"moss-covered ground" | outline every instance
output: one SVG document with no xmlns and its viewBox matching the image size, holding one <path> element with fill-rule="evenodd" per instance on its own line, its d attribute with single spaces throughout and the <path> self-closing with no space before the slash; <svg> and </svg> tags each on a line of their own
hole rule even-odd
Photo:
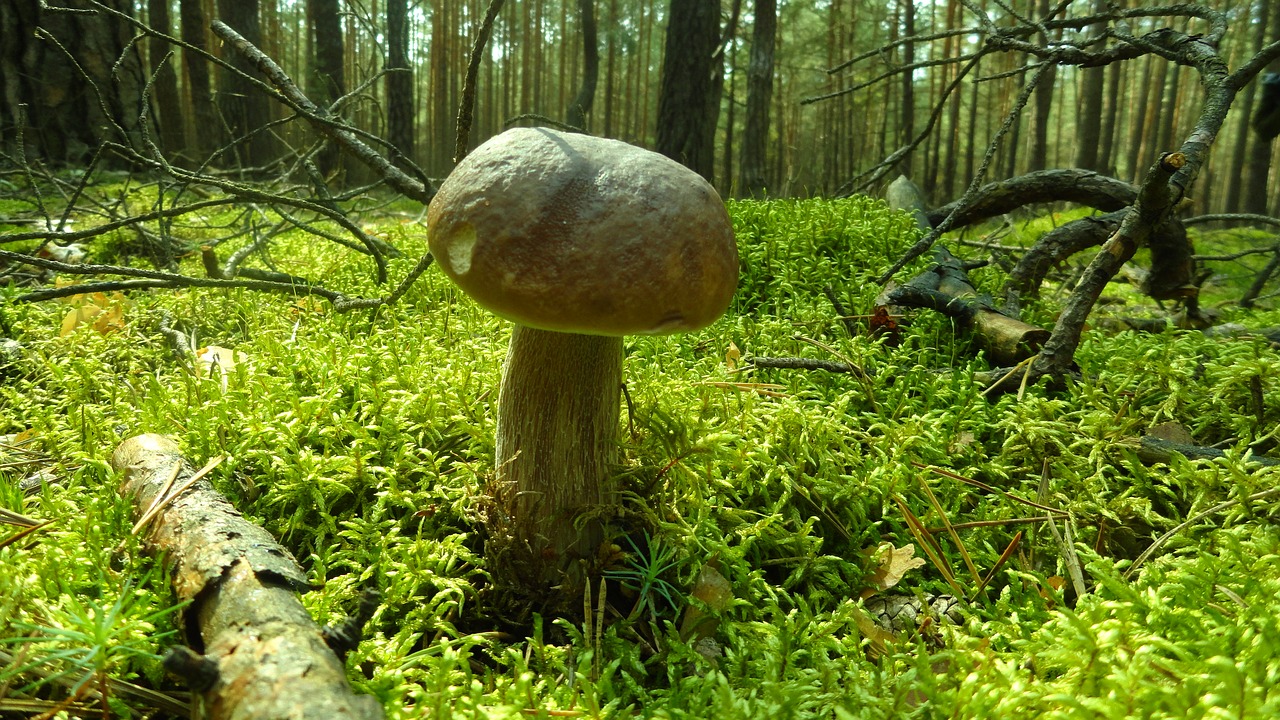
<svg viewBox="0 0 1280 720">
<path fill-rule="evenodd" d="M 317 588 L 303 600 L 320 623 L 341 621 L 367 586 L 383 598 L 348 666 L 355 687 L 382 700 L 390 718 L 619 717 L 703 718 L 1280 717 L 1280 527 L 1277 523 L 1279 469 L 1250 463 L 1249 454 L 1280 456 L 1280 353 L 1262 337 L 1088 332 L 1077 356 L 1083 379 L 992 398 L 974 374 L 989 367 L 976 347 L 941 316 L 923 312 L 904 323 L 897 346 L 839 320 L 823 288 L 829 285 L 851 314 L 869 313 L 879 288 L 872 281 L 915 239 L 909 221 L 872 200 L 732 203 L 742 256 L 741 287 L 726 317 L 698 334 L 627 339 L 620 508 L 602 626 L 586 634 L 580 622 L 546 618 L 525 629 L 503 625 L 488 612 L 481 507 L 492 464 L 497 385 L 509 327 L 461 296 L 435 268 L 397 305 L 376 312 L 335 313 L 323 302 L 234 290 L 163 291 L 97 299 L 111 322 L 67 324 L 74 303 L 14 304 L 18 289 L 0 289 L 2 328 L 21 348 L 0 371 L 0 507 L 53 523 L 10 543 L 15 527 L 0 524 L 0 674 L 0 704 L 60 698 L 99 672 L 153 688 L 177 688 L 155 658 L 176 640 L 172 597 L 163 568 L 130 533 L 135 517 L 107 461 L 119 441 L 143 431 L 172 435 L 195 464 L 226 456 L 210 477 L 217 488 L 294 553 Z M 304 236 L 286 236 L 270 253 L 279 268 L 352 293 L 376 295 L 368 263 Z M 889 635 L 866 608 L 890 595 L 960 595 L 958 624 L 938 617 Z M 730 582 L 733 597 L 708 640 L 679 631 L 700 570 L 710 564 Z M 1223 459 L 1146 464 L 1138 455 L 1138 437 L 1167 422 L 1184 426 L 1196 444 L 1224 449 Z M 157 329 L 164 314 L 197 341 L 244 353 L 227 373 L 197 372 Z M 420 226 L 391 217 L 366 222 L 405 251 L 390 273 L 401 278 L 425 247 Z M 853 363 L 864 375 L 751 368 L 752 356 L 801 356 Z M 885 542 L 929 560 L 886 589 L 870 556 Z M 1280 325 L 1272 300 L 1249 313 L 1227 304 L 1223 319 L 1256 329 Z M 1049 288 L 1023 319 L 1051 325 L 1058 295 Z M 1216 300 L 1237 296 L 1250 278 L 1232 270 L 1215 281 Z M 1119 286 L 1107 313 L 1143 312 L 1141 298 Z M 145 703 L 113 693 L 112 715 L 143 718 Z M 995 267 L 973 273 L 983 289 L 996 294 L 1004 275 Z M 1134 573 L 1133 562 L 1156 538 L 1177 529 Z"/>
</svg>

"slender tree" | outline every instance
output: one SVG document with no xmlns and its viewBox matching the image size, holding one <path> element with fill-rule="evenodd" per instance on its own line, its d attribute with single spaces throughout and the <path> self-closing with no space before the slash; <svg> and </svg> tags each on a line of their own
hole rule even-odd
<svg viewBox="0 0 1280 720">
<path fill-rule="evenodd" d="M 414 75 L 408 59 L 408 0 L 386 0 L 387 45 L 385 87 L 387 102 L 387 120 L 388 140 L 394 151 L 393 163 L 401 157 L 414 161 L 415 156 L 414 109 Z"/>
<path fill-rule="evenodd" d="M 712 59 L 715 54 L 719 22 L 719 4 L 717 0 L 670 0 L 659 98 L 656 140 L 657 151 L 680 162 L 712 182 L 714 173 L 714 120 L 711 96 L 713 70 Z"/>
<path fill-rule="evenodd" d="M 258 72 L 243 54 L 233 53 L 227 60 L 238 72 L 225 69 L 220 73 L 218 89 L 218 109 L 230 142 L 234 143 L 235 160 L 242 169 L 264 165 L 275 159 L 278 150 L 272 134 L 264 128 L 271 118 L 267 96 L 257 90 L 247 77 L 256 76 Z M 262 44 L 262 34 L 258 0 L 217 0 L 219 18 L 255 46 Z"/>
<path fill-rule="evenodd" d="M 762 197 L 766 190 L 766 152 L 769 130 L 769 111 L 772 97 L 777 19 L 776 0 L 755 0 L 751 50 L 747 74 L 747 98 L 738 194 L 745 197 Z"/>
<path fill-rule="evenodd" d="M 177 74 L 174 66 L 175 58 L 170 56 L 171 48 L 168 42 L 162 38 L 153 36 L 148 42 L 149 65 L 154 78 L 154 101 L 159 114 L 160 142 L 161 149 L 171 156 L 183 151 L 186 147 L 185 134 L 185 123 L 177 83 Z M 148 24 L 153 28 L 167 35 L 172 33 L 169 1 L 165 0 L 147 0 Z"/>
<path fill-rule="evenodd" d="M 599 70 L 599 57 L 596 19 L 594 5 L 594 0 L 578 0 L 580 20 L 581 18 L 584 56 L 582 85 L 568 108 L 567 124 L 587 130 L 587 119 L 591 112 L 597 87 Z"/>
</svg>

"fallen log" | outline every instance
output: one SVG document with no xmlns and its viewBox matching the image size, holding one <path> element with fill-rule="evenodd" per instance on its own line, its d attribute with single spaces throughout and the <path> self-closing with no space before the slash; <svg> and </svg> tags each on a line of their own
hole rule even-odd
<svg viewBox="0 0 1280 720">
<path fill-rule="evenodd" d="M 1013 366 L 1034 355 L 1050 335 L 1049 331 L 1002 314 L 993 307 L 990 299 L 979 295 L 968 278 L 965 264 L 942 247 L 937 247 L 934 265 L 906 283 L 883 293 L 876 303 L 884 306 L 913 307 L 931 309 L 956 319 L 964 330 L 972 331 L 986 350 L 990 361 L 996 366 Z"/>
<path fill-rule="evenodd" d="M 112 467 L 124 475 L 119 492 L 133 500 L 137 518 L 153 515 L 146 530 L 149 548 L 167 558 L 177 598 L 192 601 L 184 611 L 189 643 L 195 652 L 178 653 L 165 666 L 179 670 L 197 694 L 192 717 L 218 719 L 280 718 L 303 719 L 353 718 L 373 720 L 384 716 L 377 700 L 352 693 L 343 665 L 325 643 L 321 630 L 302 605 L 296 593 L 309 587 L 304 573 L 291 555 L 260 527 L 248 521 L 206 481 L 200 479 L 186 487 L 194 473 L 173 442 L 159 435 L 146 434 L 127 439 L 112 453 Z"/>
</svg>

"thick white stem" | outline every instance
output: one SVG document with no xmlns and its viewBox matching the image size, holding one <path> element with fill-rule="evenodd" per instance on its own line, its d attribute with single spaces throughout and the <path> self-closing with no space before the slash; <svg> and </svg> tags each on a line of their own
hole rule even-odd
<svg viewBox="0 0 1280 720">
<path fill-rule="evenodd" d="M 514 326 L 499 394 L 496 448 L 496 515 L 491 516 L 490 533 L 499 557 L 489 556 L 503 567 L 492 567 L 497 574 L 518 579 L 533 594 L 556 585 L 571 593 L 582 582 L 581 560 L 594 557 L 603 538 L 601 522 L 578 517 L 610 501 L 607 479 L 616 462 L 623 346 L 621 338 L 544 331 L 518 325 Z"/>
</svg>

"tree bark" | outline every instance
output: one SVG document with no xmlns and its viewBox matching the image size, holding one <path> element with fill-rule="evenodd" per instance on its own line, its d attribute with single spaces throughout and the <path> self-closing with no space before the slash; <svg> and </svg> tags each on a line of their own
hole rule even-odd
<svg viewBox="0 0 1280 720">
<path fill-rule="evenodd" d="M 34 0 L 0 2 L 0 142 L 6 152 L 17 154 L 18 130 L 21 126 L 26 157 L 55 165 L 84 166 L 104 140 L 116 141 L 147 153 L 141 132 L 146 121 L 154 138 L 155 123 L 146 119 L 144 89 L 147 80 L 142 59 L 126 25 L 102 14 L 61 12 L 41 6 Z M 134 4 L 125 0 L 106 0 L 104 5 L 130 15 Z M 109 155 L 104 162 L 116 163 Z"/>
<path fill-rule="evenodd" d="M 214 107 L 209 67 L 205 58 L 198 51 L 207 51 L 208 44 L 206 32 L 207 22 L 201 0 L 180 0 L 180 27 L 182 40 L 195 50 L 183 48 L 183 66 L 186 79 L 186 93 L 191 104 L 193 125 L 190 129 L 192 141 L 189 152 L 194 152 L 197 163 L 203 163 L 214 150 L 215 130 L 219 125 Z"/>
<path fill-rule="evenodd" d="M 1041 77 L 1040 84 L 1034 89 L 1029 151 L 1027 169 L 1029 173 L 1046 169 L 1048 152 L 1048 136 L 1056 78 L 1056 67 L 1050 66 Z M 1051 10 L 1050 0 L 1038 0 L 1037 14 L 1043 19 Z M 1053 39 L 1042 33 L 1040 41 L 1046 45 Z"/>
<path fill-rule="evenodd" d="M 150 507 L 163 507 L 147 525 L 146 542 L 170 565 L 176 597 L 192 603 L 185 609 L 186 627 L 199 630 L 199 636 L 186 638 L 203 656 L 189 656 L 187 677 L 204 702 L 204 716 L 215 720 L 226 718 L 382 719 L 383 710 L 374 698 L 352 694 L 343 665 L 324 642 L 322 633 L 296 595 L 309 587 L 307 577 L 291 555 L 260 527 L 249 522 L 204 479 L 182 490 L 194 473 L 174 443 L 160 435 L 146 434 L 125 440 L 112 454 L 112 467 L 123 475 L 120 493 L 134 500 L 135 514 L 141 519 Z M 166 494 L 172 496 L 164 506 L 156 504 Z M 193 667 L 201 669 L 198 684 Z"/>
<path fill-rule="evenodd" d="M 1106 69 L 1101 67 L 1081 69 L 1080 108 L 1077 117 L 1077 145 L 1074 166 L 1083 169 L 1100 170 L 1098 165 L 1102 131 L 1102 115 Z M 1105 28 L 1105 23 L 1099 23 L 1091 28 L 1088 34 L 1090 39 L 1096 39 Z M 1095 0 L 1093 11 L 1100 14 L 1106 12 L 1107 0 Z"/>
<path fill-rule="evenodd" d="M 404 169 L 408 166 L 399 159 L 405 158 L 413 162 L 416 157 L 414 111 L 414 75 L 408 60 L 408 41 L 407 0 L 388 0 L 386 7 L 387 35 L 387 53 L 385 86 L 387 99 L 388 140 L 394 151 L 392 163 Z"/>
<path fill-rule="evenodd" d="M 747 75 L 747 90 L 746 111 L 738 192 L 739 196 L 758 198 L 764 196 L 766 189 L 766 153 L 769 130 L 769 111 L 772 97 L 774 55 L 777 21 L 776 0 L 755 0 L 752 38 L 752 46 Z"/>
<path fill-rule="evenodd" d="M 150 69 L 155 78 L 154 85 L 155 104 L 158 111 L 159 145 L 168 157 L 186 151 L 185 122 L 178 93 L 176 72 L 174 66 L 176 55 L 165 60 L 171 48 L 166 40 L 152 36 L 148 43 Z M 153 28 L 167 35 L 172 35 L 172 31 L 168 0 L 147 0 L 148 24 Z"/>
<path fill-rule="evenodd" d="M 710 182 L 714 181 L 714 121 L 712 115 L 712 62 L 718 38 L 719 0 L 670 0 L 661 83 L 659 95 L 656 146 L 658 152 L 689 167 Z"/>
<path fill-rule="evenodd" d="M 592 110 L 599 75 L 599 56 L 596 19 L 594 8 L 594 0 L 579 0 L 579 11 L 583 32 L 584 63 L 582 85 L 568 108 L 567 123 L 584 131 L 588 130 L 587 120 Z"/>
<path fill-rule="evenodd" d="M 226 140 L 233 145 L 232 151 L 238 166 L 243 170 L 265 165 L 277 158 L 278 146 L 270 132 L 261 130 L 271 120 L 267 97 L 257 90 L 241 73 L 250 76 L 256 72 L 252 63 L 240 53 L 233 53 L 227 62 L 240 73 L 225 69 L 220 72 L 218 95 L 218 106 L 227 134 Z M 259 0 L 218 0 L 219 18 L 254 46 L 261 47 L 262 36 L 259 12 Z"/>
<path fill-rule="evenodd" d="M 344 43 L 340 21 L 338 0 L 307 0 L 307 13 L 314 38 L 312 68 L 308 84 L 308 95 L 318 106 L 327 109 L 347 92 L 344 74 Z M 320 172 L 327 176 L 339 168 L 339 148 L 329 141 L 323 150 L 317 155 L 316 160 Z"/>
</svg>

